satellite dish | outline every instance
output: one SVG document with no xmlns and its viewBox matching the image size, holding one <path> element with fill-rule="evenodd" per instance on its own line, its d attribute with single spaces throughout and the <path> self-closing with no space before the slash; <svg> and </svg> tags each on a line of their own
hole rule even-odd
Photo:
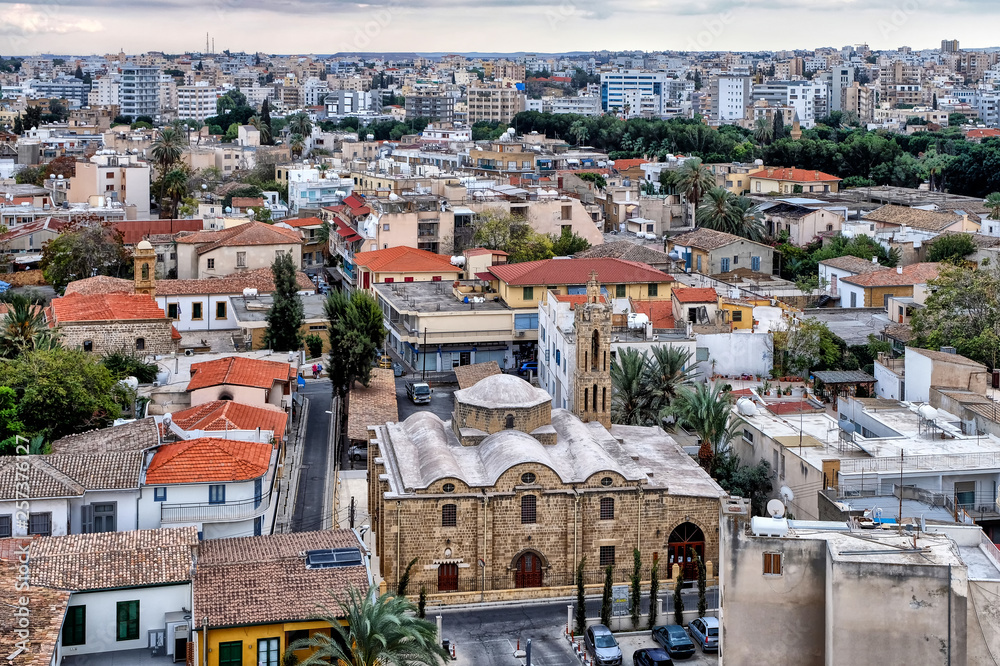
<svg viewBox="0 0 1000 666">
<path fill-rule="evenodd" d="M 784 485 L 779 489 L 779 494 L 783 501 L 787 502 L 791 501 L 794 497 L 792 490 L 788 486 Z"/>
<path fill-rule="evenodd" d="M 785 514 L 785 507 L 782 501 L 777 499 L 773 499 L 768 502 L 766 509 L 768 513 L 772 518 L 779 519 L 783 518 Z"/>
</svg>

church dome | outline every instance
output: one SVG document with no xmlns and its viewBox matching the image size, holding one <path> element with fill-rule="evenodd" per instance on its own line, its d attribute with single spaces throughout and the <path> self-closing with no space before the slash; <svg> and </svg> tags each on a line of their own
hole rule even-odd
<svg viewBox="0 0 1000 666">
<path fill-rule="evenodd" d="M 529 408 L 550 401 L 551 397 L 547 392 L 533 386 L 526 381 L 514 375 L 504 374 L 498 374 L 484 378 L 468 389 L 459 390 L 454 393 L 457 403 L 492 409 L 506 409 Z"/>
<path fill-rule="evenodd" d="M 137 244 L 136 249 L 139 250 L 152 250 L 153 248 L 151 244 L 150 244 L 148 240 L 142 240 Z"/>
</svg>

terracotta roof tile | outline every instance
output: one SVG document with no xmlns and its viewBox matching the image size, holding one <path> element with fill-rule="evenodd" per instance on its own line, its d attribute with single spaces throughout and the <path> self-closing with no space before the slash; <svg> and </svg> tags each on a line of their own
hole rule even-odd
<svg viewBox="0 0 1000 666">
<path fill-rule="evenodd" d="M 51 443 L 51 453 L 80 454 L 92 454 L 119 451 L 141 451 L 156 446 L 160 443 L 158 431 L 154 418 L 149 417 L 118 426 L 94 430 L 61 438 Z"/>
<path fill-rule="evenodd" d="M 290 370 L 294 370 L 288 363 L 235 356 L 191 364 L 191 379 L 187 387 L 188 391 L 219 385 L 236 385 L 267 389 L 271 389 L 275 382 L 288 382 Z"/>
<path fill-rule="evenodd" d="M 114 293 L 86 295 L 78 293 L 51 300 L 51 308 L 56 324 L 71 322 L 137 320 L 165 320 L 166 316 L 164 312 L 150 296 L 143 294 Z"/>
<path fill-rule="evenodd" d="M 12 658 L 11 663 L 20 666 L 49 666 L 52 662 L 61 634 L 61 630 L 71 592 L 33 585 L 29 594 L 19 591 L 17 585 L 19 578 L 16 546 L 26 541 L 19 539 L 4 539 L 4 545 L 10 545 L 0 557 L 0 605 L 4 610 L 0 614 L 0 654 L 5 656 L 17 654 L 18 644 L 23 638 L 14 631 L 19 628 L 19 619 L 11 612 L 27 597 L 30 627 L 27 639 L 27 650 Z"/>
<path fill-rule="evenodd" d="M 171 416 L 174 423 L 183 430 L 221 431 L 232 430 L 254 430 L 258 428 L 273 431 L 275 438 L 279 441 L 283 438 L 287 422 L 287 413 L 276 408 L 271 409 L 238 403 L 233 401 L 211 401 L 188 409 L 172 413 Z"/>
<path fill-rule="evenodd" d="M 173 220 L 165 219 L 155 220 L 128 220 L 116 222 L 114 226 L 115 230 L 122 234 L 124 245 L 134 245 L 149 237 L 166 234 L 171 235 L 184 231 L 199 231 L 205 229 L 203 220 L 197 220 L 177 219 Z"/>
<path fill-rule="evenodd" d="M 588 296 L 585 294 L 552 294 L 556 301 L 570 304 L 570 309 L 573 310 L 579 305 L 583 305 L 587 303 Z M 602 302 L 607 302 L 607 298 L 602 294 L 600 298 Z"/>
<path fill-rule="evenodd" d="M 656 249 L 623 240 L 593 246 L 588 249 L 573 255 L 578 258 L 588 258 L 609 257 L 650 264 L 668 264 L 670 260 L 667 254 Z"/>
<path fill-rule="evenodd" d="M 672 246 L 693 247 L 705 250 L 714 250 L 742 241 L 763 247 L 767 247 L 735 235 L 700 227 L 692 231 L 669 238 L 669 242 Z"/>
<path fill-rule="evenodd" d="M 21 458 L 14 456 L 0 456 L 0 499 L 9 500 L 18 496 L 19 481 L 27 481 L 29 499 L 79 497 L 88 490 L 138 489 L 143 457 L 142 451 L 119 452 L 86 455 L 66 454 L 34 455 L 26 457 L 29 464 L 27 471 L 16 467 Z"/>
<path fill-rule="evenodd" d="M 398 246 L 386 249 L 355 253 L 354 257 L 355 265 L 365 267 L 374 272 L 407 272 L 411 273 L 422 272 L 430 273 L 441 272 L 460 272 L 460 268 L 450 263 L 450 257 L 423 250 L 405 246 Z"/>
<path fill-rule="evenodd" d="M 673 296 L 679 303 L 694 303 L 717 302 L 719 297 L 714 288 L 702 288 L 689 287 L 685 288 L 677 288 L 671 291 Z"/>
<path fill-rule="evenodd" d="M 645 314 L 650 320 L 654 329 L 671 329 L 676 327 L 672 309 L 672 301 L 648 301 L 632 300 L 631 303 L 633 312 Z"/>
<path fill-rule="evenodd" d="M 943 213 L 902 206 L 887 204 L 863 216 L 865 220 L 894 225 L 903 225 L 929 231 L 941 231 L 961 220 L 962 216 L 956 213 Z"/>
<path fill-rule="evenodd" d="M 455 375 L 460 389 L 466 389 L 471 387 L 483 379 L 490 376 L 501 374 L 501 369 L 496 361 L 491 361 L 484 363 L 478 363 L 454 368 Z"/>
<path fill-rule="evenodd" d="M 907 286 L 918 284 L 925 284 L 928 280 L 935 279 L 938 275 L 940 264 L 931 262 L 923 262 L 902 267 L 902 273 L 896 268 L 889 268 L 874 272 L 842 278 L 841 282 L 864 287 Z"/>
<path fill-rule="evenodd" d="M 196 252 L 200 255 L 222 247 L 259 246 L 297 244 L 301 244 L 302 240 L 298 232 L 278 226 L 261 222 L 250 222 L 225 229 L 214 231 L 205 231 L 178 235 L 176 243 L 198 245 Z"/>
<path fill-rule="evenodd" d="M 356 440 L 368 441 L 368 427 L 398 421 L 398 409 L 395 390 L 394 372 L 389 369 L 376 368 L 372 370 L 371 379 L 367 388 L 356 381 L 351 393 L 348 418 L 348 438 Z"/>
<path fill-rule="evenodd" d="M 615 169 L 620 172 L 630 169 L 649 162 L 649 160 L 638 158 L 632 159 L 619 159 L 615 160 L 614 165 Z"/>
<path fill-rule="evenodd" d="M 209 437 L 203 437 L 161 446 L 155 453 L 146 470 L 145 483 L 150 485 L 242 481 L 263 477 L 268 471 L 273 448 L 271 444 Z"/>
<path fill-rule="evenodd" d="M 301 621 L 326 615 L 326 609 L 335 614 L 343 613 L 337 601 L 346 598 L 349 589 L 366 590 L 369 584 L 367 565 L 358 566 L 306 569 L 304 553 L 312 550 L 361 547 L 356 537 L 350 530 L 338 529 L 319 532 L 306 532 L 202 541 L 199 551 L 198 567 L 195 575 L 193 616 L 201 618 L 207 617 L 209 626 L 224 627 Z M 362 563 L 367 561 L 362 550 Z"/>
<path fill-rule="evenodd" d="M 820 261 L 819 263 L 832 268 L 843 270 L 856 274 L 861 274 L 875 272 L 884 270 L 886 268 L 879 264 L 868 260 L 852 256 L 844 256 Z"/>
<path fill-rule="evenodd" d="M 486 248 L 471 248 L 463 251 L 463 254 L 467 257 L 486 255 L 509 256 L 509 254 L 503 251 L 497 250 L 493 250 Z"/>
<path fill-rule="evenodd" d="M 308 217 L 306 218 L 284 219 L 280 220 L 281 224 L 286 224 L 292 227 L 322 226 L 323 222 L 322 220 L 316 217 Z"/>
<path fill-rule="evenodd" d="M 197 527 L 186 527 L 99 533 L 35 538 L 31 548 L 31 574 L 32 584 L 73 591 L 98 590 L 157 585 L 186 582 L 191 580 L 194 563 L 193 552 L 198 544 Z"/>
<path fill-rule="evenodd" d="M 232 207 L 237 208 L 259 207 L 264 205 L 264 199 L 261 197 L 232 197 Z"/>
<path fill-rule="evenodd" d="M 491 266 L 488 270 L 499 279 L 512 286 L 547 285 L 560 285 L 564 284 L 581 285 L 588 281 L 591 272 L 597 271 L 599 283 L 606 284 L 639 283 L 655 283 L 674 282 L 674 278 L 646 264 L 613 258 L 575 259 L 555 259 Z"/>
<path fill-rule="evenodd" d="M 841 179 L 835 176 L 819 171 L 795 168 L 779 168 L 765 167 L 761 170 L 749 174 L 751 179 L 764 179 L 797 182 L 839 182 Z"/>
</svg>

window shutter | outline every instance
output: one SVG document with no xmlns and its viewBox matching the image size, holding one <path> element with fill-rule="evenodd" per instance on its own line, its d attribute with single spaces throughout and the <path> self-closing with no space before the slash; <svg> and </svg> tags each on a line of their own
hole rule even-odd
<svg viewBox="0 0 1000 666">
<path fill-rule="evenodd" d="M 93 505 L 83 505 L 81 508 L 81 532 L 85 534 L 94 532 L 93 517 Z"/>
</svg>

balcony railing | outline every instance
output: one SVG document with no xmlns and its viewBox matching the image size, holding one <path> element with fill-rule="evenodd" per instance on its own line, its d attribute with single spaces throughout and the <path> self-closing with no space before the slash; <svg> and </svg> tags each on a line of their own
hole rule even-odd
<svg viewBox="0 0 1000 666">
<path fill-rule="evenodd" d="M 262 496 L 260 500 L 251 499 L 225 503 L 195 503 L 161 504 L 161 524 L 203 522 L 225 522 L 246 520 L 254 518 L 265 513 L 269 507 L 270 494 Z"/>
<path fill-rule="evenodd" d="M 982 452 L 984 453 L 936 454 L 903 456 L 902 470 L 929 470 L 938 471 L 976 469 L 991 469 L 1000 468 L 1000 452 Z M 901 464 L 899 456 L 884 457 L 841 459 L 840 475 L 879 472 L 899 472 Z"/>
</svg>

